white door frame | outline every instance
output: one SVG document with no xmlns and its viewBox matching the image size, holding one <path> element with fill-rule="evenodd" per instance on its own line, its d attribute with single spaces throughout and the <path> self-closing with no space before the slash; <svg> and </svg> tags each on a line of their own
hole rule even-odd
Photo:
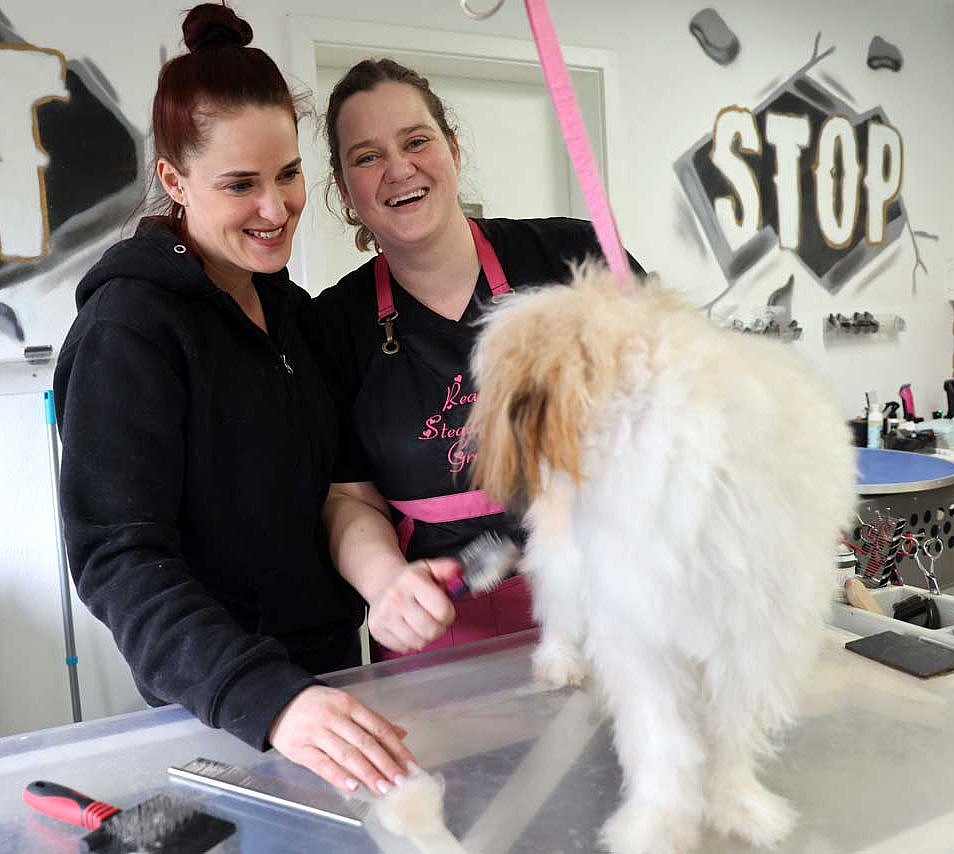
<svg viewBox="0 0 954 854">
<path fill-rule="evenodd" d="M 287 16 L 292 75 L 313 93 L 319 118 L 330 94 L 318 87 L 318 64 L 348 67 L 366 56 L 387 56 L 425 73 L 524 83 L 541 83 L 543 79 L 533 41 L 477 34 L 292 14 Z M 593 153 L 612 200 L 613 176 L 621 174 L 618 157 L 618 88 L 615 54 L 600 49 L 563 46 L 563 53 L 585 121 L 590 130 Z M 304 216 L 291 266 L 292 278 L 313 294 L 333 283 L 327 280 L 319 239 Z M 319 158 L 316 127 L 303 125 L 300 140 L 304 169 L 308 181 L 311 209 L 323 204 L 323 182 L 329 166 Z M 572 214 L 588 217 L 575 177 L 570 188 Z"/>
</svg>

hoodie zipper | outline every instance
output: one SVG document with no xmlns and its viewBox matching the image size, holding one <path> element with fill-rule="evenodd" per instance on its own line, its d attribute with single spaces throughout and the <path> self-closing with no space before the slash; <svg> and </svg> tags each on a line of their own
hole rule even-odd
<svg viewBox="0 0 954 854">
<path fill-rule="evenodd" d="M 228 311 L 240 317 L 242 323 L 246 324 L 255 334 L 264 337 L 265 343 L 277 357 L 278 360 L 288 375 L 294 375 L 294 369 L 283 349 L 287 322 L 287 305 L 284 309 L 279 321 L 279 344 L 266 331 L 262 329 L 250 319 L 229 294 L 221 291 L 215 295 L 228 305 Z"/>
<path fill-rule="evenodd" d="M 294 368 L 284 351 L 289 325 L 293 323 L 291 301 L 285 301 L 278 322 L 278 331 L 275 339 L 255 324 L 226 292 L 220 292 L 222 298 L 226 299 L 230 307 L 229 311 L 237 313 L 246 324 L 257 334 L 264 337 L 266 344 L 274 353 L 285 372 L 285 378 L 282 382 L 290 404 L 296 416 L 293 420 L 296 433 L 294 441 L 307 450 L 314 471 L 322 470 L 321 453 L 316 450 L 316 437 L 312 429 L 305 407 L 300 380 L 294 378 Z"/>
</svg>

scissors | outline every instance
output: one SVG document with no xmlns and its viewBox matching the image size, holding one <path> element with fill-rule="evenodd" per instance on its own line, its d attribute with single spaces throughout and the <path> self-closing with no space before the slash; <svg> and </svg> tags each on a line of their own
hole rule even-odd
<svg viewBox="0 0 954 854">
<path fill-rule="evenodd" d="M 935 563 L 943 551 L 943 542 L 937 537 L 932 537 L 925 540 L 915 554 L 915 559 L 928 584 L 928 590 L 931 594 L 940 595 L 940 588 L 934 570 Z"/>
<path fill-rule="evenodd" d="M 918 535 L 910 533 L 905 533 L 901 535 L 902 541 L 898 551 L 905 557 L 910 557 L 916 555 L 919 549 L 920 545 L 918 541 Z"/>
</svg>

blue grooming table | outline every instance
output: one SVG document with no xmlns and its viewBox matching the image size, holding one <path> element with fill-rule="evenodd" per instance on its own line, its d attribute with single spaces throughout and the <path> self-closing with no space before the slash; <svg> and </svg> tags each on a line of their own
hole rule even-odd
<svg viewBox="0 0 954 854">
<path fill-rule="evenodd" d="M 954 484 L 954 462 L 936 456 L 900 451 L 866 448 L 858 448 L 858 467 L 857 490 L 861 496 L 917 492 L 944 487 Z"/>
</svg>

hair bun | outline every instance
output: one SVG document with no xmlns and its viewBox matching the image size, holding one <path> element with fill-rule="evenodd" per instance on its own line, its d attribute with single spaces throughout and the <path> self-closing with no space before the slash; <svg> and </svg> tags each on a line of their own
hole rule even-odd
<svg viewBox="0 0 954 854">
<path fill-rule="evenodd" d="M 238 17 L 233 10 L 223 5 L 208 3 L 203 3 L 190 10 L 182 26 L 183 36 L 186 47 L 192 52 L 208 46 L 232 46 L 241 47 L 249 44 L 253 36 L 252 28 L 246 21 Z"/>
</svg>

